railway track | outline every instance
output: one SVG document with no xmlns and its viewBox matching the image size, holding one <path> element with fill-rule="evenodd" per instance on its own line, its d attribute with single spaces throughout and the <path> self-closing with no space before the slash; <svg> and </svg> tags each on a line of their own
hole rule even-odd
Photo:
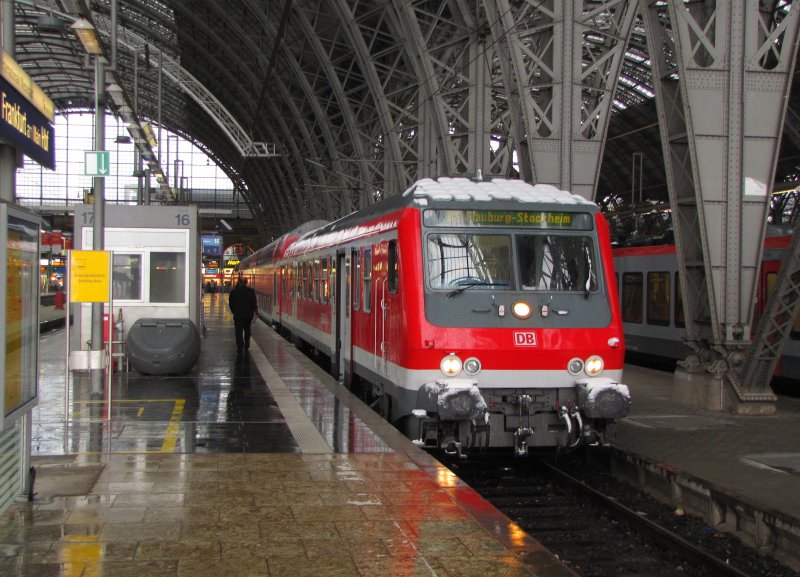
<svg viewBox="0 0 800 577">
<path fill-rule="evenodd" d="M 645 575 L 652 577 L 683 575 L 688 576 L 740 577 L 751 576 L 788 577 L 796 574 L 774 561 L 749 551 L 738 541 L 704 526 L 698 519 L 674 514 L 672 509 L 596 470 L 582 480 L 569 473 L 577 466 L 571 458 L 566 466 L 538 460 L 506 461 L 480 460 L 453 463 L 452 468 L 456 474 L 553 552 L 582 577 L 615 577 L 631 575 Z"/>
</svg>

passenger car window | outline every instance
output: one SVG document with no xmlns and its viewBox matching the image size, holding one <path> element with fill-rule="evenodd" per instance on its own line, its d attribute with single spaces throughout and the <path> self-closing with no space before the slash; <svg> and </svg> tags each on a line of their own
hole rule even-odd
<svg viewBox="0 0 800 577">
<path fill-rule="evenodd" d="M 641 323 L 643 319 L 643 277 L 642 273 L 624 273 L 622 280 L 622 317 L 624 322 Z"/>
<path fill-rule="evenodd" d="M 372 253 L 371 249 L 365 249 L 364 252 L 362 273 L 363 271 L 363 310 L 368 313 L 371 309 L 372 281 Z"/>
<path fill-rule="evenodd" d="M 664 271 L 662 272 L 648 272 L 647 279 L 647 323 L 654 325 L 669 326 L 670 320 L 670 277 L 669 272 Z"/>
</svg>

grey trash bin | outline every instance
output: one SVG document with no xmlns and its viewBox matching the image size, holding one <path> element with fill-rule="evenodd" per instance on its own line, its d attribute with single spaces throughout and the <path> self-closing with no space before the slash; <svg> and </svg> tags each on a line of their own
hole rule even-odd
<svg viewBox="0 0 800 577">
<path fill-rule="evenodd" d="M 200 350 L 200 334 L 191 319 L 165 319 L 143 318 L 136 321 L 129 331 L 126 341 L 126 346 L 130 364 L 138 372 L 151 375 L 184 374 L 191 370 L 199 358 Z"/>
</svg>

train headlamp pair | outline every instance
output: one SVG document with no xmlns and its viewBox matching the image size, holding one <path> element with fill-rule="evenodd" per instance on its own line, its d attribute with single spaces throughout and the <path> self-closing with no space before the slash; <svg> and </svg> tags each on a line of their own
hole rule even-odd
<svg viewBox="0 0 800 577">
<path fill-rule="evenodd" d="M 589 376 L 597 376 L 602 373 L 604 366 L 603 358 L 597 355 L 593 355 L 585 360 L 585 361 L 579 358 L 574 358 L 569 361 L 567 369 L 571 375 L 577 375 L 583 372 Z"/>
<path fill-rule="evenodd" d="M 440 365 L 440 369 L 445 376 L 452 377 L 456 376 L 463 371 L 470 375 L 476 375 L 481 369 L 481 363 L 477 358 L 473 357 L 468 358 L 466 361 L 462 362 L 460 358 L 454 353 L 450 353 L 441 360 Z"/>
</svg>

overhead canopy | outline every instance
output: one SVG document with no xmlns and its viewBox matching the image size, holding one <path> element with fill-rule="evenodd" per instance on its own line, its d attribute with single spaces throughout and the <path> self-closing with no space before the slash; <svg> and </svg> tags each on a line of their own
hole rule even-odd
<svg viewBox="0 0 800 577">
<path fill-rule="evenodd" d="M 422 165 L 436 165 L 435 142 L 420 142 L 424 126 L 442 122 L 458 138 L 459 118 L 467 117 L 467 75 L 460 73 L 474 62 L 462 57 L 468 43 L 482 43 L 491 73 L 501 75 L 502 51 L 496 48 L 513 32 L 520 43 L 542 41 L 513 29 L 502 32 L 482 14 L 475 18 L 457 2 L 360 2 L 321 0 L 120 0 L 116 18 L 117 57 L 111 79 L 122 88 L 125 102 L 137 117 L 152 120 L 196 142 L 226 171 L 250 206 L 266 241 L 312 218 L 334 219 L 385 196 L 399 193 L 416 178 Z M 16 59 L 54 102 L 59 112 L 94 108 L 94 72 L 70 25 L 81 15 L 99 29 L 104 55 L 112 59 L 112 3 L 108 0 L 92 0 L 90 12 L 82 0 L 16 0 Z M 666 186 L 644 30 L 640 22 L 634 30 L 616 93 L 596 199 L 639 197 L 667 201 Z M 797 74 L 776 178 L 777 182 L 797 180 L 799 139 Z M 497 113 L 487 130 L 496 156 L 517 146 L 502 113 Z M 434 74 L 443 108 L 431 112 L 427 106 L 434 95 L 426 94 Z M 592 62 L 595 45 L 603 38 L 584 33 L 584 62 Z M 496 162 L 496 174 L 515 176 L 513 161 Z M 109 99 L 112 109 L 119 113 L 122 105 Z M 491 106 L 505 106 L 500 96 Z"/>
</svg>

